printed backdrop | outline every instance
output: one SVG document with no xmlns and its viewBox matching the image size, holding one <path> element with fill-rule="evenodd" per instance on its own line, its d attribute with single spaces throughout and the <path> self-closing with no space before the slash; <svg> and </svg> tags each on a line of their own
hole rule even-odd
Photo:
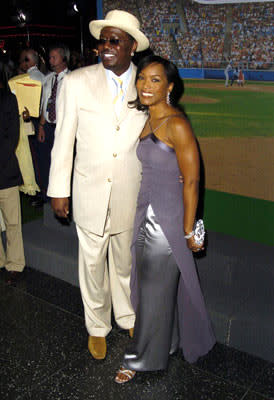
<svg viewBox="0 0 274 400">
<path fill-rule="evenodd" d="M 193 0 L 196 2 L 203 4 L 215 4 L 232 3 L 247 3 L 252 2 L 257 3 L 270 2 L 272 1 L 273 2 L 274 0 Z"/>
<path fill-rule="evenodd" d="M 200 145 L 205 168 L 205 218 L 209 230 L 226 233 L 267 244 L 274 244 L 274 237 L 272 225 L 274 210 L 274 187 L 273 183 L 274 169 L 274 83 L 263 81 L 248 81 L 246 70 L 272 70 L 274 55 L 273 36 L 274 3 L 230 0 L 231 4 L 212 5 L 218 3 L 229 3 L 224 0 L 200 0 L 195 2 L 187 0 L 180 1 L 166 0 L 104 0 L 101 7 L 102 17 L 111 9 L 123 9 L 136 15 L 141 22 L 142 29 L 149 38 L 151 47 L 155 53 L 172 60 L 186 74 L 190 68 L 199 68 L 199 54 L 203 54 L 203 67 L 207 69 L 216 68 L 220 73 L 220 79 L 184 79 L 185 91 L 182 101 Z M 230 82 L 226 86 L 224 70 L 228 63 L 227 59 L 216 66 L 215 55 L 219 51 L 222 58 L 226 28 L 226 21 L 230 19 L 231 29 L 231 56 L 234 65 L 230 73 Z M 245 81 L 242 86 L 237 81 L 237 76 L 232 83 L 233 71 L 240 65 L 244 69 Z M 185 27 L 187 21 L 188 31 Z"/>
</svg>

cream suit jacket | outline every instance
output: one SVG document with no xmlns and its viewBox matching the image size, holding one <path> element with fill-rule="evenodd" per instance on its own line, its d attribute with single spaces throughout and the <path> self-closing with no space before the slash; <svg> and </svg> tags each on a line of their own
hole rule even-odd
<svg viewBox="0 0 274 400">
<path fill-rule="evenodd" d="M 138 139 L 147 117 L 144 113 L 128 107 L 127 102 L 136 98 L 135 80 L 136 70 L 134 64 L 132 77 L 128 87 L 127 94 L 119 117 L 116 116 L 104 68 L 102 64 L 92 66 L 79 69 L 65 76 L 60 93 L 57 106 L 57 122 L 54 145 L 51 155 L 51 164 L 48 191 L 48 196 L 58 198 L 69 197 L 75 140 L 76 138 L 76 152 L 73 175 L 73 214 L 75 222 L 83 228 L 98 235 L 103 235 L 106 218 L 109 208 L 111 219 L 111 233 L 118 233 L 132 228 L 135 214 L 137 196 L 141 178 L 141 166 L 136 154 Z"/>
</svg>

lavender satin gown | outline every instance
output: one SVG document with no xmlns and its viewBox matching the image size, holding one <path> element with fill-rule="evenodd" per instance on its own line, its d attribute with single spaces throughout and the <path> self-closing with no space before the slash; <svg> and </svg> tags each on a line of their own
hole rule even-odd
<svg viewBox="0 0 274 400">
<path fill-rule="evenodd" d="M 138 197 L 132 246 L 131 300 L 136 313 L 136 320 L 134 330 L 134 337 L 124 356 L 123 367 L 139 371 L 148 371 L 166 369 L 168 361 L 168 356 L 178 348 L 182 348 L 185 359 L 190 362 L 195 362 L 200 356 L 204 355 L 212 348 L 216 341 L 206 309 L 197 274 L 192 253 L 188 248 L 184 237 L 183 224 L 183 207 L 182 194 L 183 184 L 179 182 L 180 171 L 178 165 L 175 151 L 157 138 L 153 132 L 141 140 L 137 149 L 138 157 L 142 163 L 143 173 L 140 191 Z"/>
</svg>

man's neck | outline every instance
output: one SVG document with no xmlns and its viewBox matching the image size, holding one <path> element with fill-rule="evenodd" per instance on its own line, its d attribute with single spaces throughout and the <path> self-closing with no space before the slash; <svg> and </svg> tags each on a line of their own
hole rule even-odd
<svg viewBox="0 0 274 400">
<path fill-rule="evenodd" d="M 36 67 L 36 65 L 31 66 L 30 68 L 28 68 L 27 72 L 31 71 L 32 69 Z"/>
<path fill-rule="evenodd" d="M 126 72 L 130 67 L 130 62 L 128 65 L 121 67 L 120 66 L 117 70 L 115 67 L 111 68 L 108 69 L 114 74 L 119 77 L 120 76 Z"/>
<path fill-rule="evenodd" d="M 59 68 L 53 71 L 55 74 L 59 75 L 59 74 L 67 69 L 67 66 L 66 66 L 62 68 Z"/>
<path fill-rule="evenodd" d="M 111 69 L 106 69 L 105 67 L 105 70 L 109 72 L 111 76 L 112 75 L 116 75 L 114 76 L 120 77 L 124 74 L 126 74 L 131 68 L 131 64 L 129 64 L 128 68 L 123 71 L 123 72 L 118 75 L 116 72 Z"/>
</svg>

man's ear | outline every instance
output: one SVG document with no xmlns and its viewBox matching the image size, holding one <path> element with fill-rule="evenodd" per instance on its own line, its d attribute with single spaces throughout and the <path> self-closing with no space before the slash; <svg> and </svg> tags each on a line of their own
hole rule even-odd
<svg viewBox="0 0 274 400">
<path fill-rule="evenodd" d="M 137 41 L 134 40 L 132 47 L 131 55 L 133 53 L 134 54 L 138 46 L 138 45 Z"/>
</svg>

